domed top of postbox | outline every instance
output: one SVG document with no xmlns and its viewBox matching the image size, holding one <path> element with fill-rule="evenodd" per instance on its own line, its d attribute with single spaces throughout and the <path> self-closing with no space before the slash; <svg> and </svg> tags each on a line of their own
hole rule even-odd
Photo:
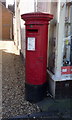
<svg viewBox="0 0 72 120">
<path fill-rule="evenodd" d="M 53 20 L 53 15 L 45 13 L 37 12 L 32 13 L 22 14 L 21 17 L 26 23 L 27 24 L 34 24 L 32 23 L 36 24 L 34 23 L 39 24 L 48 23 L 52 18 Z"/>
</svg>

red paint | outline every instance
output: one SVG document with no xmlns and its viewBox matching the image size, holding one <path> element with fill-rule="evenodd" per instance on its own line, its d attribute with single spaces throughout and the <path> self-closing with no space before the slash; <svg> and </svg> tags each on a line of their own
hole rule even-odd
<svg viewBox="0 0 72 120">
<path fill-rule="evenodd" d="M 62 76 L 64 74 L 72 74 L 72 66 L 63 66 L 65 67 L 61 67 L 61 72 Z"/>
<path fill-rule="evenodd" d="M 26 24 L 25 22 L 26 28 L 26 83 L 33 85 L 40 85 L 45 83 L 46 81 L 46 74 L 47 58 L 47 45 L 48 41 L 47 43 L 48 39 L 48 25 L 50 20 L 53 19 L 53 16 L 49 14 L 39 13 L 31 13 L 29 14 L 25 14 L 21 16 L 24 21 L 25 19 Z M 28 37 L 35 37 L 35 51 L 31 51 L 27 50 L 27 41 Z"/>
</svg>

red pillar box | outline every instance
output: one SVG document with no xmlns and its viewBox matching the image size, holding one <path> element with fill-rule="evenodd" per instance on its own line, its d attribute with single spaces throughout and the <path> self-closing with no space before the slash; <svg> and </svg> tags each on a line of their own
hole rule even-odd
<svg viewBox="0 0 72 120">
<path fill-rule="evenodd" d="M 47 58 L 47 49 L 48 33 L 48 25 L 50 20 L 53 19 L 53 15 L 42 13 L 28 13 L 30 14 L 25 14 L 21 15 L 21 18 L 25 21 L 26 29 L 26 79 L 25 86 L 26 90 L 24 91 L 26 91 L 25 96 L 26 94 L 26 99 L 30 101 L 31 102 L 36 102 L 42 100 L 44 97 L 45 96 L 47 83 L 46 78 L 46 74 Z"/>
</svg>

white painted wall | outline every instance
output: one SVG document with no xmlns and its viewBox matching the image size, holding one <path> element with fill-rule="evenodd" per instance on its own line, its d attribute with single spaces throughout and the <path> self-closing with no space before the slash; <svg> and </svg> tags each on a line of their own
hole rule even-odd
<svg viewBox="0 0 72 120">
<path fill-rule="evenodd" d="M 15 34 L 14 32 L 15 38 L 14 36 L 16 45 L 17 46 L 19 50 L 21 50 L 22 53 L 25 57 L 25 29 L 24 22 L 21 18 L 21 15 L 27 13 L 34 12 L 34 0 L 29 0 L 31 1 L 27 0 L 15 0 L 15 28 L 16 26 L 15 30 Z M 17 2 L 19 2 L 18 6 L 17 7 Z"/>
<path fill-rule="evenodd" d="M 61 72 L 62 58 L 63 54 L 62 56 L 62 50 L 63 40 L 65 33 L 64 27 L 65 23 L 65 18 L 66 4 L 65 5 L 66 0 L 61 1 L 63 0 L 58 0 L 57 4 L 54 3 L 53 4 L 52 0 L 45 0 L 45 3 L 44 0 L 38 0 L 37 10 L 41 12 L 45 12 L 50 13 L 54 15 L 54 20 L 52 20 L 51 25 L 52 23 L 52 27 L 56 19 L 57 23 L 56 26 L 54 31 L 55 31 L 52 35 L 50 32 L 51 28 L 52 29 L 50 25 L 49 32 L 49 36 L 54 37 L 56 37 L 56 44 L 55 51 L 56 49 L 55 58 L 55 78 L 54 76 L 55 79 L 53 80 L 61 80 Z M 57 5 L 57 9 L 56 6 L 56 4 Z M 52 2 L 49 2 L 50 1 Z M 49 50 L 48 51 L 49 53 Z"/>
<path fill-rule="evenodd" d="M 57 40 L 58 38 L 57 42 L 57 46 L 55 47 L 57 47 L 56 54 L 56 68 L 55 72 L 56 80 L 60 80 L 61 82 L 61 68 L 63 56 L 62 52 L 63 44 L 63 40 L 65 36 L 65 29 L 64 31 L 65 25 L 65 17 L 66 5 L 64 4 L 63 8 L 62 5 L 64 3 L 60 3 L 58 7 L 60 12 L 58 16 L 57 23 L 58 21 L 57 28 L 58 29 L 57 36 Z"/>
<path fill-rule="evenodd" d="M 27 0 L 20 0 L 20 15 L 25 14 L 23 13 L 27 13 L 34 12 L 34 0 L 29 0 L 31 1 Z M 21 18 L 21 51 L 25 57 L 25 42 L 26 44 L 25 37 L 25 29 L 24 22 Z"/>
</svg>

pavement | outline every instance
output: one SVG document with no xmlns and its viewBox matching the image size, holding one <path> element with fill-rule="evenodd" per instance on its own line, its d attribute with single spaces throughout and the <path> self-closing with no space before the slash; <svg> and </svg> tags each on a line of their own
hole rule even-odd
<svg viewBox="0 0 72 120">
<path fill-rule="evenodd" d="M 0 118 L 7 118 L 15 116 L 22 115 L 31 114 L 35 112 L 39 112 L 40 111 L 39 107 L 35 104 L 33 104 L 25 100 L 25 70 L 24 61 L 22 60 L 20 54 L 19 56 L 19 52 L 14 45 L 14 42 L 12 41 L 0 41 L 0 97 L 1 95 L 0 100 Z"/>
<path fill-rule="evenodd" d="M 0 51 L 0 120 L 2 117 L 2 51 Z"/>
<path fill-rule="evenodd" d="M 68 98 L 64 99 L 54 99 L 48 96 L 48 97 L 41 101 L 37 103 L 36 104 L 40 107 L 41 111 L 40 112 L 27 115 L 19 116 L 13 117 L 15 118 L 3 119 L 4 120 L 72 120 L 72 99 L 69 98 L 68 100 Z"/>
<path fill-rule="evenodd" d="M 41 120 L 43 118 L 47 118 L 49 117 L 54 119 L 52 120 L 55 120 L 55 116 L 56 117 L 62 118 L 63 117 L 67 118 L 67 120 L 70 118 L 72 119 L 72 99 L 68 98 L 64 99 L 53 99 L 53 98 L 49 96 L 47 97 L 43 100 L 37 103 L 33 104 L 25 100 L 25 67 L 23 62 L 19 54 L 19 51 L 15 48 L 14 43 L 13 41 L 0 41 L 0 97 L 0 118 L 5 118 L 16 117 L 23 118 L 28 117 L 26 118 L 33 117 L 35 119 L 36 115 L 39 119 L 40 116 Z M 58 119 L 60 120 L 62 119 Z"/>
<path fill-rule="evenodd" d="M 62 116 L 60 117 L 64 116 L 68 118 L 72 118 L 72 97 L 70 100 L 70 98 L 66 98 L 65 100 L 65 98 L 59 99 L 54 99 L 50 97 L 48 97 L 43 100 L 37 103 L 37 104 L 42 112 L 46 112 L 54 114 L 52 115 L 55 116 Z"/>
</svg>

